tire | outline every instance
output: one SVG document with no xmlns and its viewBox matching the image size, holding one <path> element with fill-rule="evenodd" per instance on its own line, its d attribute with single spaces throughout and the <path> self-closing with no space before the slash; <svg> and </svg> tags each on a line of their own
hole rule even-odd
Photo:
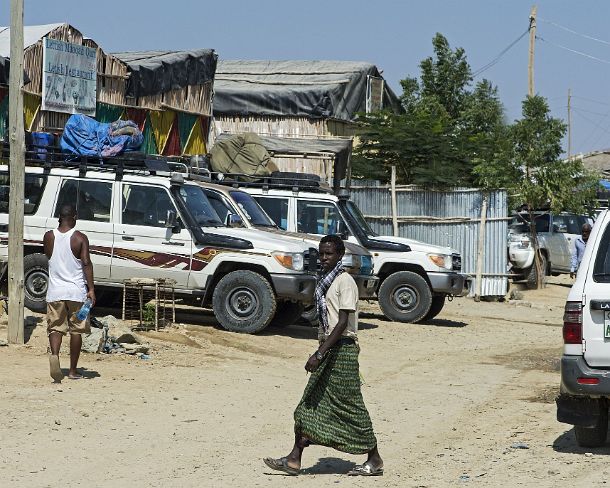
<svg viewBox="0 0 610 488">
<path fill-rule="evenodd" d="M 608 424 L 608 408 L 600 404 L 600 413 L 597 424 L 594 427 L 590 428 L 579 426 L 574 426 L 576 440 L 578 445 L 582 447 L 602 447 L 605 443 L 607 438 Z"/>
<path fill-rule="evenodd" d="M 299 322 L 300 323 L 307 326 L 316 327 L 319 325 L 317 309 L 315 304 L 312 304 L 305 307 L 303 312 L 301 315 Z"/>
<path fill-rule="evenodd" d="M 25 256 L 24 261 L 24 305 L 33 312 L 43 313 L 47 312 L 46 294 L 48 286 L 48 258 L 43 254 L 38 253 Z"/>
<path fill-rule="evenodd" d="M 380 307 L 385 316 L 393 321 L 408 323 L 415 323 L 420 321 L 426 316 L 430 309 L 432 304 L 432 293 L 425 279 L 416 273 L 408 271 L 399 271 L 388 276 L 381 285 L 378 292 L 378 299 Z"/>
<path fill-rule="evenodd" d="M 537 289 L 537 271 L 535 261 L 526 273 L 527 287 L 529 289 Z M 541 253 L 540 259 L 541 257 L 541 267 L 544 273 L 543 272 L 542 284 L 546 283 L 547 271 L 547 260 L 545 255 Z"/>
<path fill-rule="evenodd" d="M 433 319 L 440 313 L 444 306 L 446 297 L 444 294 L 439 296 L 433 296 L 431 305 L 430 309 L 423 319 L 423 321 L 428 321 Z"/>
<path fill-rule="evenodd" d="M 270 323 L 276 311 L 276 301 L 273 289 L 267 279 L 260 274 L 252 271 L 233 271 L 221 278 L 214 290 L 212 298 L 213 312 L 221 326 L 228 331 L 251 334 L 261 331 Z"/>
<path fill-rule="evenodd" d="M 302 303 L 286 301 L 277 304 L 277 306 L 275 314 L 269 325 L 270 326 L 281 328 L 294 324 L 298 321 L 304 311 L 304 307 Z"/>
</svg>

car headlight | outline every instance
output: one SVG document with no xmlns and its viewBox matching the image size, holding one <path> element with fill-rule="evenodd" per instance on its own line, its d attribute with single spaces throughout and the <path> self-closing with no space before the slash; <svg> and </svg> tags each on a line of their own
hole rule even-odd
<svg viewBox="0 0 610 488">
<path fill-rule="evenodd" d="M 303 271 L 304 267 L 304 257 L 303 253 L 293 253 L 277 252 L 273 252 L 272 254 L 279 264 L 288 269 L 291 269 L 297 271 Z"/>
<path fill-rule="evenodd" d="M 342 263 L 343 267 L 347 268 L 351 268 L 354 267 L 354 256 L 351 254 L 345 254 L 342 259 Z"/>
<path fill-rule="evenodd" d="M 360 273 L 363 275 L 369 275 L 373 273 L 373 260 L 372 256 L 361 255 L 361 262 Z"/>
<path fill-rule="evenodd" d="M 428 254 L 429 259 L 437 266 L 443 268 L 450 270 L 452 269 L 452 257 L 450 256 L 438 254 Z"/>
</svg>

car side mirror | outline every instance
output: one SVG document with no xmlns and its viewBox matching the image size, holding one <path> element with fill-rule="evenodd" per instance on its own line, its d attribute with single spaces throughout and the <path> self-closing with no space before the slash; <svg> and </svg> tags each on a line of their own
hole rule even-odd
<svg viewBox="0 0 610 488">
<path fill-rule="evenodd" d="M 164 228 L 169 228 L 173 229 L 173 228 L 177 227 L 178 223 L 177 222 L 177 215 L 175 210 L 167 210 L 167 213 L 164 226 L 166 227 Z"/>
<path fill-rule="evenodd" d="M 241 217 L 237 214 L 232 213 L 228 213 L 226 218 L 225 225 L 228 227 L 236 228 L 239 227 L 243 227 L 243 221 Z"/>
<path fill-rule="evenodd" d="M 336 234 L 340 236 L 343 240 L 347 239 L 349 235 L 347 227 L 343 221 L 341 220 L 337 220 L 336 225 Z"/>
</svg>

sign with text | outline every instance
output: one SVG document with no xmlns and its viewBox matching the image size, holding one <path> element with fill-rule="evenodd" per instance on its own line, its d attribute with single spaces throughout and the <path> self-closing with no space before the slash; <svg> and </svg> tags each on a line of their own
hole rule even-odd
<svg viewBox="0 0 610 488">
<path fill-rule="evenodd" d="M 384 81 L 382 78 L 373 77 L 368 75 L 367 80 L 366 111 L 366 113 L 370 113 L 378 111 L 383 108 L 383 103 Z"/>
<path fill-rule="evenodd" d="M 42 97 L 42 110 L 46 110 L 73 114 L 77 113 L 94 116 L 96 108 L 96 88 L 97 76 L 96 49 L 77 44 L 70 43 L 44 37 L 43 42 Z"/>
</svg>

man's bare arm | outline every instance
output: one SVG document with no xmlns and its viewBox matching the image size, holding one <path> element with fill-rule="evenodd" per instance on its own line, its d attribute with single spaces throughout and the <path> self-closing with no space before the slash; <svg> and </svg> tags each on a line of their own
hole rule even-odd
<svg viewBox="0 0 610 488">
<path fill-rule="evenodd" d="M 47 257 L 49 260 L 51 257 L 53 252 L 54 242 L 54 238 L 53 233 L 52 231 L 48 231 L 44 234 L 43 241 L 43 245 L 44 253 Z"/>
<path fill-rule="evenodd" d="M 89 241 L 86 235 L 79 232 L 79 236 L 81 241 L 80 252 L 80 259 L 83 267 L 83 271 L 87 284 L 88 290 L 87 297 L 92 300 L 93 305 L 95 305 L 94 279 L 93 272 L 93 266 L 90 257 Z"/>
</svg>

